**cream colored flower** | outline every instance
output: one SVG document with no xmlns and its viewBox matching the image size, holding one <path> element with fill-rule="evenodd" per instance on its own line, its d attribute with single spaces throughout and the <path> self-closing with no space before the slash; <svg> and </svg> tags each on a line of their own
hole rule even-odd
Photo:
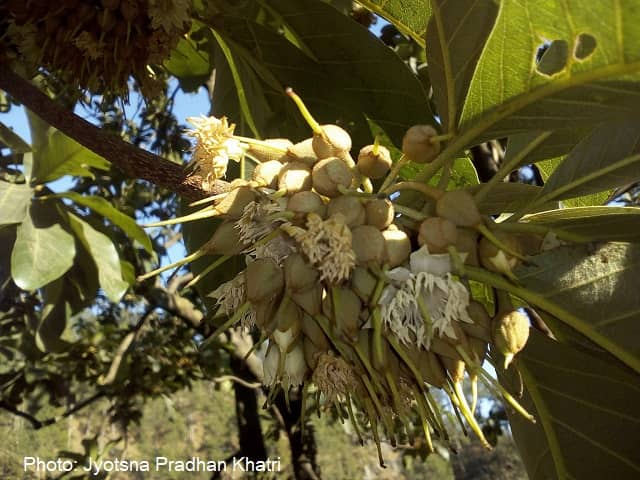
<svg viewBox="0 0 640 480">
<path fill-rule="evenodd" d="M 168 33 L 175 30 L 180 31 L 184 28 L 184 24 L 190 22 L 190 12 L 191 2 L 188 0 L 149 0 L 148 7 L 148 15 L 151 20 L 151 25 L 153 29 L 163 29 Z"/>
<path fill-rule="evenodd" d="M 411 270 L 399 267 L 388 272 L 390 283 L 383 291 L 380 301 L 383 319 L 385 323 L 403 344 L 414 344 L 428 349 L 434 334 L 456 338 L 452 325 L 453 321 L 473 322 L 467 313 L 470 297 L 466 287 L 450 274 L 451 267 L 446 255 L 431 255 L 424 247 L 412 254 L 410 260 Z"/>
<path fill-rule="evenodd" d="M 294 244 L 290 239 L 283 236 L 277 236 L 277 237 L 265 243 L 260 244 L 256 246 L 249 251 L 249 255 L 256 259 L 265 258 L 271 258 L 277 265 L 282 266 L 286 258 L 297 250 Z"/>
<path fill-rule="evenodd" d="M 280 354 L 285 355 L 282 379 L 283 387 L 287 389 L 293 386 L 301 385 L 304 381 L 307 371 L 307 367 L 304 355 L 303 344 L 299 341 L 289 352 Z"/>
<path fill-rule="evenodd" d="M 252 244 L 278 227 L 269 218 L 271 214 L 283 211 L 283 207 L 279 203 L 268 201 L 254 201 L 247 204 L 244 209 L 241 217 L 235 224 L 235 228 L 239 230 L 240 239 L 247 244 Z"/>
<path fill-rule="evenodd" d="M 264 385 L 269 386 L 273 385 L 280 380 L 278 377 L 279 373 L 278 371 L 280 363 L 280 351 L 277 345 L 274 343 L 269 342 L 263 364 L 263 381 Z"/>
<path fill-rule="evenodd" d="M 233 279 L 218 286 L 219 287 L 207 296 L 216 299 L 216 303 L 223 313 L 230 317 L 246 302 L 246 290 L 245 273 L 244 271 L 237 274 Z M 239 320 L 242 327 L 250 329 L 255 323 L 255 312 L 251 306 Z"/>
<path fill-rule="evenodd" d="M 320 280 L 326 280 L 332 284 L 336 284 L 349 278 L 355 265 L 355 255 L 351 243 L 352 239 L 351 232 L 345 223 L 345 218 L 341 214 L 334 215 L 325 221 L 318 215 L 310 212 L 307 217 L 306 229 L 287 224 L 282 227 L 296 241 L 311 263 L 319 269 L 321 275 Z"/>
<path fill-rule="evenodd" d="M 193 149 L 191 161 L 189 167 L 193 168 L 195 173 L 203 177 L 203 188 L 209 189 L 215 180 L 221 178 L 225 175 L 229 159 L 237 161 L 241 159 L 245 150 L 242 143 L 232 137 L 236 124 L 229 124 L 226 117 L 203 117 L 190 117 L 186 119 L 197 128 L 186 133 L 196 139 L 196 144 Z"/>
</svg>

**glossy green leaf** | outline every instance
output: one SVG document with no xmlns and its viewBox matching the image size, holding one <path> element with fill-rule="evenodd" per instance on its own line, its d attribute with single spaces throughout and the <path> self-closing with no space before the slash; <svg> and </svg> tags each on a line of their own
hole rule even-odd
<svg viewBox="0 0 640 480">
<path fill-rule="evenodd" d="M 640 477 L 640 460 L 635 439 L 640 428 L 640 418 L 636 408 L 640 400 L 640 378 L 627 370 L 584 351 L 575 349 L 547 338 L 536 331 L 532 331 L 527 346 L 516 358 L 514 365 L 518 368 L 525 386 L 524 398 L 520 402 L 538 419 L 535 425 L 507 408 L 513 434 L 531 480 L 608 478 L 627 479 Z"/>
<path fill-rule="evenodd" d="M 73 175 L 87 177 L 94 177 L 90 169 L 109 170 L 110 163 L 102 157 L 94 153 L 60 131 L 46 125 L 36 116 L 31 114 L 29 118 L 32 126 L 33 146 L 33 164 L 31 170 L 31 182 L 39 184 L 53 181 L 65 175 Z"/>
<path fill-rule="evenodd" d="M 427 0 L 362 0 L 359 3 L 380 16 L 384 18 L 391 23 L 402 33 L 412 38 L 420 45 L 424 47 L 426 27 L 431 13 L 431 2 Z"/>
<path fill-rule="evenodd" d="M 40 288 L 58 278 L 71 268 L 76 251 L 74 237 L 62 227 L 63 220 L 53 205 L 38 202 L 32 204 L 27 215 L 24 220 L 18 227 L 16 240 L 11 257 L 11 269 L 14 282 L 21 288 L 25 290 L 34 290 Z"/>
<path fill-rule="evenodd" d="M 568 208 L 537 213 L 523 217 L 521 221 L 548 226 L 555 229 L 582 236 L 590 241 L 615 241 L 636 242 L 640 241 L 640 208 L 630 207 L 591 206 L 587 207 Z"/>
<path fill-rule="evenodd" d="M 630 367 L 640 372 L 640 344 L 636 341 L 640 333 L 640 312 L 637 295 L 637 279 L 640 272 L 640 245 L 636 243 L 608 243 L 600 245 L 589 244 L 560 247 L 531 258 L 531 264 L 519 267 L 515 272 L 522 287 L 527 290 L 523 295 L 523 299 L 554 316 Z"/>
<path fill-rule="evenodd" d="M 32 190 L 27 184 L 15 184 L 0 180 L 0 225 L 2 225 L 22 222 L 27 213 L 27 209 L 32 195 Z"/>
<path fill-rule="evenodd" d="M 460 144 L 468 145 L 487 139 L 502 137 L 531 130 L 547 130 L 600 123 L 603 119 L 619 113 L 637 111 L 640 101 L 640 30 L 636 27 L 640 22 L 640 10 L 636 1 L 607 0 L 590 3 L 588 7 L 580 0 L 568 0 L 561 2 L 550 0 L 519 1 L 502 1 L 497 23 L 483 51 L 470 87 L 460 123 Z M 552 75 L 541 72 L 535 58 L 545 41 L 566 41 L 568 54 L 565 67 Z M 595 51 L 587 57 L 580 57 L 580 35 L 587 33 L 596 41 Z"/>
<path fill-rule="evenodd" d="M 564 207 L 584 207 L 602 205 L 606 203 L 610 196 L 613 190 L 606 190 L 604 191 L 574 198 L 565 199 L 561 202 Z M 542 178 L 545 182 L 562 162 L 565 158 L 555 158 L 539 162 L 535 165 L 537 166 Z"/>
<path fill-rule="evenodd" d="M 553 172 L 545 184 L 538 201 L 559 200 L 587 195 L 613 188 L 622 184 L 640 180 L 640 117 L 633 116 L 604 124 L 598 127 L 582 141 L 577 146 Z"/>
<path fill-rule="evenodd" d="M 431 0 L 432 14 L 428 24 L 426 38 L 429 73 L 435 99 L 445 132 L 455 131 L 457 123 L 476 64 L 497 17 L 498 7 L 493 0 Z"/>
<path fill-rule="evenodd" d="M 85 249 L 89 252 L 97 268 L 100 287 L 111 301 L 118 302 L 127 290 L 128 284 L 123 278 L 121 268 L 119 255 L 113 243 L 109 237 L 95 229 L 85 221 L 70 213 L 69 216 L 71 226 L 76 236 L 80 241 Z"/>
<path fill-rule="evenodd" d="M 4 145 L 9 148 L 15 153 L 26 153 L 31 151 L 30 145 L 26 142 L 18 135 L 11 129 L 4 124 L 5 123 L 0 122 L 0 146 Z"/>
<path fill-rule="evenodd" d="M 146 234 L 144 230 L 136 223 L 134 219 L 126 215 L 117 209 L 105 199 L 101 197 L 81 195 L 75 192 L 64 192 L 55 196 L 60 197 L 67 198 L 78 204 L 85 206 L 107 219 L 112 223 L 123 230 L 130 238 L 137 241 L 148 253 L 153 253 L 153 249 L 150 238 Z"/>
</svg>

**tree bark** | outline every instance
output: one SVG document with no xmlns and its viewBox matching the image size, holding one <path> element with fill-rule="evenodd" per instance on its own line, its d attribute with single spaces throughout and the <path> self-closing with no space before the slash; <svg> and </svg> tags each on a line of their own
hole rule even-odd
<svg viewBox="0 0 640 480">
<path fill-rule="evenodd" d="M 5 64 L 0 63 L 0 89 L 4 90 L 43 120 L 90 150 L 103 157 L 129 177 L 146 180 L 192 200 L 223 192 L 228 190 L 228 183 L 218 180 L 211 191 L 202 190 L 201 177 L 188 175 L 183 166 L 172 162 L 154 154 L 136 147 L 124 141 L 118 136 L 105 131 L 76 115 L 47 96 L 31 83 L 14 72 Z"/>
</svg>

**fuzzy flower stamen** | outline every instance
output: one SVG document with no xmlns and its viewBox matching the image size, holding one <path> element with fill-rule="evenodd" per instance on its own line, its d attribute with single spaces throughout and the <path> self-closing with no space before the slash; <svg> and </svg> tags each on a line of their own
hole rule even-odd
<svg viewBox="0 0 640 480">
<path fill-rule="evenodd" d="M 282 227 L 290 236 L 294 238 L 311 263 L 317 267 L 321 275 L 320 280 L 326 280 L 331 284 L 336 284 L 349 278 L 355 265 L 355 254 L 352 247 L 352 239 L 351 232 L 345 223 L 344 215 L 337 214 L 325 220 L 315 213 L 309 213 L 307 217 L 307 230 L 287 224 Z"/>
</svg>

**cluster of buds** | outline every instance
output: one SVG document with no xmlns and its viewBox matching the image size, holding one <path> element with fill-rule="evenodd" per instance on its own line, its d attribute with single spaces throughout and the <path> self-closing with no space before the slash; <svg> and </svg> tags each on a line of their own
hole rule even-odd
<svg viewBox="0 0 640 480">
<path fill-rule="evenodd" d="M 218 194 L 191 204 L 206 206 L 189 215 L 151 226 L 216 217 L 224 219 L 209 242 L 178 264 L 212 253 L 220 257 L 192 280 L 190 287 L 231 256 L 244 254 L 247 268 L 209 294 L 218 304 L 217 318 L 227 318 L 208 341 L 212 341 L 223 331 L 236 324 L 258 329 L 266 346 L 264 362 L 264 383 L 271 388 L 269 399 L 279 390 L 300 389 L 304 398 L 314 392 L 323 405 L 350 419 L 358 435 L 369 427 L 380 453 L 380 428 L 393 445 L 416 414 L 421 419 L 427 444 L 433 450 L 432 437 L 449 440 L 440 408 L 430 390 L 440 389 L 450 396 L 452 405 L 486 447 L 490 447 L 474 416 L 477 400 L 477 381 L 481 381 L 527 418 L 533 419 L 497 381 L 482 368 L 487 357 L 495 362 L 504 354 L 506 366 L 526 343 L 529 326 L 527 317 L 504 302 L 493 320 L 483 305 L 471 297 L 469 284 L 456 268 L 483 267 L 507 275 L 523 257 L 516 236 L 494 232 L 478 211 L 472 196 L 464 190 L 446 192 L 419 182 L 395 181 L 396 169 L 386 148 L 376 143 L 361 149 L 355 161 L 351 155 L 351 137 L 337 125 L 318 125 L 295 92 L 288 91 L 313 129 L 312 137 L 295 144 L 285 139 L 258 140 L 237 136 L 225 118 L 193 119 L 196 142 L 192 167 L 206 185 L 223 176 L 229 159 L 250 158 L 257 162 L 250 179 L 233 179 L 228 193 Z M 434 128 L 421 126 L 409 130 L 405 155 L 425 160 L 440 148 Z M 431 207 L 431 216 L 400 204 L 396 192 L 408 189 L 423 195 Z M 471 403 L 461 387 L 466 378 L 472 383 Z M 386 177 L 376 193 L 372 181 Z M 142 276 L 146 279 L 176 263 Z"/>
<path fill-rule="evenodd" d="M 0 8 L 0 15 L 8 22 L 5 49 L 16 49 L 22 63 L 33 66 L 42 66 L 71 84 L 97 92 L 108 90 L 123 93 L 128 92 L 127 81 L 131 75 L 138 81 L 144 94 L 152 97 L 161 85 L 147 65 L 162 63 L 176 45 L 181 36 L 189 29 L 191 0 L 64 0 L 60 3 L 47 0 L 6 0 Z"/>
</svg>

